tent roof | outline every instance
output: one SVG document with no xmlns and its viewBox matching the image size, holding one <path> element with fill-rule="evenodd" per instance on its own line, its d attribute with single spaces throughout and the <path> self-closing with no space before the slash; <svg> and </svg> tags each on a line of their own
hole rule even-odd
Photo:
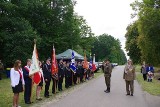
<svg viewBox="0 0 160 107">
<path fill-rule="evenodd" d="M 72 50 L 74 53 L 75 59 L 85 60 L 84 59 L 84 57 L 76 52 L 76 51 L 70 49 L 69 49 L 65 51 L 64 52 L 57 55 L 56 54 L 56 59 L 71 59 L 72 54 Z"/>
</svg>

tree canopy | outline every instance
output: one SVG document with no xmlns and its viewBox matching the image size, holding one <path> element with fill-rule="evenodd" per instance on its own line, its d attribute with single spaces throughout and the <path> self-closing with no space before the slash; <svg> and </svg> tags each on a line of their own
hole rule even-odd
<svg viewBox="0 0 160 107">
<path fill-rule="evenodd" d="M 136 1 L 130 5 L 132 6 L 132 7 L 135 12 L 133 15 L 133 16 L 137 15 L 138 17 L 138 21 L 137 19 L 136 24 L 133 24 L 132 27 L 135 26 L 136 26 L 136 30 L 137 29 L 135 34 L 130 34 L 131 37 L 135 36 L 137 41 L 136 45 L 130 45 L 129 46 L 128 41 L 134 41 L 133 39 L 131 40 L 128 39 L 132 38 L 127 36 L 126 49 L 128 49 L 132 47 L 137 45 L 140 50 L 136 50 L 138 51 L 134 53 L 140 53 L 139 56 L 141 53 L 141 58 L 139 58 L 139 61 L 137 56 L 137 62 L 143 61 L 147 61 L 146 62 L 154 65 L 158 65 L 160 61 L 160 50 L 159 52 L 160 46 L 160 42 L 159 44 L 160 38 L 160 21 L 159 23 L 160 17 L 160 1 L 158 0 L 143 0 L 140 2 L 141 1 Z M 134 58 L 136 57 L 136 54 L 132 54 L 131 56 L 130 52 L 131 54 L 133 50 L 129 50 L 129 55 Z M 127 34 L 128 36 L 129 32 L 134 32 L 134 29 L 130 29 L 132 28 L 128 29 L 127 30 Z"/>
<path fill-rule="evenodd" d="M 117 56 L 113 56 L 114 52 L 108 52 L 110 51 L 114 51 L 119 48 L 119 51 L 115 51 L 120 54 L 124 57 L 124 52 L 120 48 L 120 43 L 118 40 L 114 40 L 118 42 L 112 43 L 113 37 L 106 38 L 102 36 L 98 37 L 102 42 L 104 38 L 107 41 L 111 42 L 104 47 L 107 49 L 100 48 L 98 51 L 96 48 L 96 43 L 100 43 L 88 25 L 85 19 L 81 16 L 74 12 L 74 7 L 77 3 L 73 0 L 16 0 L 1 0 L 0 7 L 0 13 L 1 17 L 0 18 L 0 59 L 2 59 L 5 64 L 12 63 L 15 59 L 20 59 L 25 65 L 26 59 L 31 58 L 33 47 L 33 42 L 35 38 L 37 40 L 37 44 L 39 59 L 44 60 L 51 56 L 52 49 L 53 43 L 55 47 L 57 54 L 62 52 L 70 48 L 75 50 L 81 54 L 83 54 L 85 49 L 88 57 L 91 52 L 92 48 L 93 49 L 92 53 L 96 52 L 98 56 L 98 60 L 103 60 L 106 55 L 111 58 L 115 61 L 122 60 Z M 106 52 L 104 55 L 99 52 Z M 102 46 L 106 45 L 104 44 L 99 45 Z M 112 44 L 114 47 L 113 49 Z"/>
<path fill-rule="evenodd" d="M 103 34 L 98 36 L 97 36 L 93 45 L 92 52 L 93 53 L 95 53 L 97 60 L 102 61 L 106 59 L 104 58 L 108 58 L 111 62 L 115 62 L 120 64 L 124 64 L 126 62 L 126 58 L 124 53 L 122 49 L 121 50 L 121 45 L 119 40 L 114 38 L 113 36 L 107 34 Z"/>
</svg>

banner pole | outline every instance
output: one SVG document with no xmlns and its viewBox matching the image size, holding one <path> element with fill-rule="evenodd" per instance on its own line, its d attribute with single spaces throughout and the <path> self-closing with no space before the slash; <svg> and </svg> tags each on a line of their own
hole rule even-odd
<svg viewBox="0 0 160 107">
<path fill-rule="evenodd" d="M 56 79 L 54 79 L 55 86 L 54 89 L 55 87 L 55 92 L 54 92 L 56 95 L 56 87 L 57 83 L 56 85 Z"/>
</svg>

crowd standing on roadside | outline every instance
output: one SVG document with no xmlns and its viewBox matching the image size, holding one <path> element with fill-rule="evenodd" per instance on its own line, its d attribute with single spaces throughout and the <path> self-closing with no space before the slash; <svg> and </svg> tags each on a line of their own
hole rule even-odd
<svg viewBox="0 0 160 107">
<path fill-rule="evenodd" d="M 40 82 L 36 87 L 36 100 L 40 101 L 43 99 L 40 95 L 41 92 L 44 85 L 44 97 L 48 98 L 52 95 L 49 92 L 50 86 L 52 85 L 52 94 L 63 91 L 62 83 L 63 84 L 64 83 L 66 89 L 71 87 L 71 86 L 79 84 L 84 82 L 89 79 L 94 77 L 94 73 L 91 69 L 87 68 L 89 69 L 84 68 L 84 63 L 83 61 L 79 61 L 75 62 L 76 70 L 77 71 L 73 71 L 70 67 L 71 63 L 70 61 L 59 60 L 58 64 L 58 72 L 53 75 L 51 72 L 51 59 L 49 58 L 45 61 L 39 62 L 40 71 L 38 72 L 40 76 Z M 25 104 L 29 104 L 33 103 L 31 99 L 32 94 L 33 80 L 33 76 L 29 75 L 30 70 L 31 72 L 31 68 L 32 60 L 27 58 L 26 65 L 27 66 L 21 67 L 21 62 L 20 60 L 16 60 L 13 67 L 10 71 L 11 84 L 14 95 L 13 96 L 13 107 L 20 107 L 18 102 L 19 100 L 19 93 L 24 92 L 24 100 Z M 123 79 L 125 80 L 126 86 L 126 95 L 130 95 L 133 96 L 134 92 L 135 69 L 132 60 L 129 59 L 124 69 Z M 107 89 L 103 92 L 110 93 L 111 89 L 111 80 L 112 66 L 109 60 L 107 59 L 106 59 L 101 67 L 104 73 L 106 88 Z M 149 64 L 145 64 L 145 62 L 143 62 L 141 68 L 141 72 L 143 76 L 144 81 L 152 82 L 152 81 L 154 74 L 154 67 Z M 0 65 L 1 63 L 0 69 L 1 73 L 4 68 L 3 64 L 0 59 Z M 0 74 L 0 78 L 1 80 L 1 76 Z M 51 80 L 52 82 L 53 84 L 51 84 Z"/>
<path fill-rule="evenodd" d="M 36 100 L 41 101 L 42 99 L 42 97 L 40 95 L 44 84 L 44 97 L 49 98 L 51 94 L 50 95 L 49 91 L 51 84 L 51 80 L 52 82 L 52 94 L 56 94 L 58 92 L 64 91 L 62 85 L 64 81 L 65 84 L 65 88 L 70 88 L 71 86 L 79 84 L 85 82 L 85 81 L 90 79 L 93 78 L 94 73 L 93 72 L 93 71 L 88 68 L 89 69 L 85 69 L 83 66 L 83 61 L 79 61 L 75 63 L 76 67 L 76 71 L 72 71 L 70 68 L 70 61 L 67 61 L 59 60 L 58 65 L 58 73 L 56 73 L 53 75 L 52 76 L 51 69 L 51 60 L 49 57 L 44 64 L 44 62 L 42 64 L 39 60 L 39 65 L 40 69 L 39 74 L 41 79 L 40 83 L 36 86 Z M 16 60 L 13 67 L 10 71 L 11 77 L 10 75 L 11 80 L 11 84 L 14 95 L 13 98 L 13 107 L 20 107 L 18 102 L 19 100 L 19 93 L 24 92 L 24 100 L 25 104 L 29 104 L 33 103 L 31 99 L 32 94 L 33 82 L 33 76 L 29 75 L 30 70 L 31 72 L 31 68 L 32 60 L 27 58 L 26 65 L 27 66 L 21 67 L 21 62 L 20 60 Z"/>
</svg>

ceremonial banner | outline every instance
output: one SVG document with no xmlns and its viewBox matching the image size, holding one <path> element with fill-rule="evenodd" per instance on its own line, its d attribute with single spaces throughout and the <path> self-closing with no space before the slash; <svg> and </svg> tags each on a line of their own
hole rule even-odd
<svg viewBox="0 0 160 107">
<path fill-rule="evenodd" d="M 55 49 L 53 45 L 52 59 L 51 70 L 53 76 L 55 74 L 58 73 L 58 65 L 56 60 Z"/>
<path fill-rule="evenodd" d="M 89 69 L 92 70 L 92 57 L 90 53 L 90 60 L 89 65 Z"/>
<path fill-rule="evenodd" d="M 84 69 L 88 69 L 89 67 L 88 61 L 87 60 L 85 52 L 84 55 L 84 62 L 83 67 Z"/>
<path fill-rule="evenodd" d="M 95 71 L 97 68 L 95 62 L 95 53 L 93 56 L 92 69 L 92 71 Z"/>
<path fill-rule="evenodd" d="M 33 80 L 35 84 L 39 84 L 41 80 L 41 78 L 39 73 L 40 69 L 39 64 L 38 55 L 36 47 L 36 43 L 35 42 L 34 47 L 32 58 L 31 71 L 30 70 L 29 75 L 33 75 Z"/>
<path fill-rule="evenodd" d="M 74 53 L 72 50 L 72 55 L 71 60 L 70 69 L 74 72 L 76 72 L 75 60 Z"/>
</svg>

